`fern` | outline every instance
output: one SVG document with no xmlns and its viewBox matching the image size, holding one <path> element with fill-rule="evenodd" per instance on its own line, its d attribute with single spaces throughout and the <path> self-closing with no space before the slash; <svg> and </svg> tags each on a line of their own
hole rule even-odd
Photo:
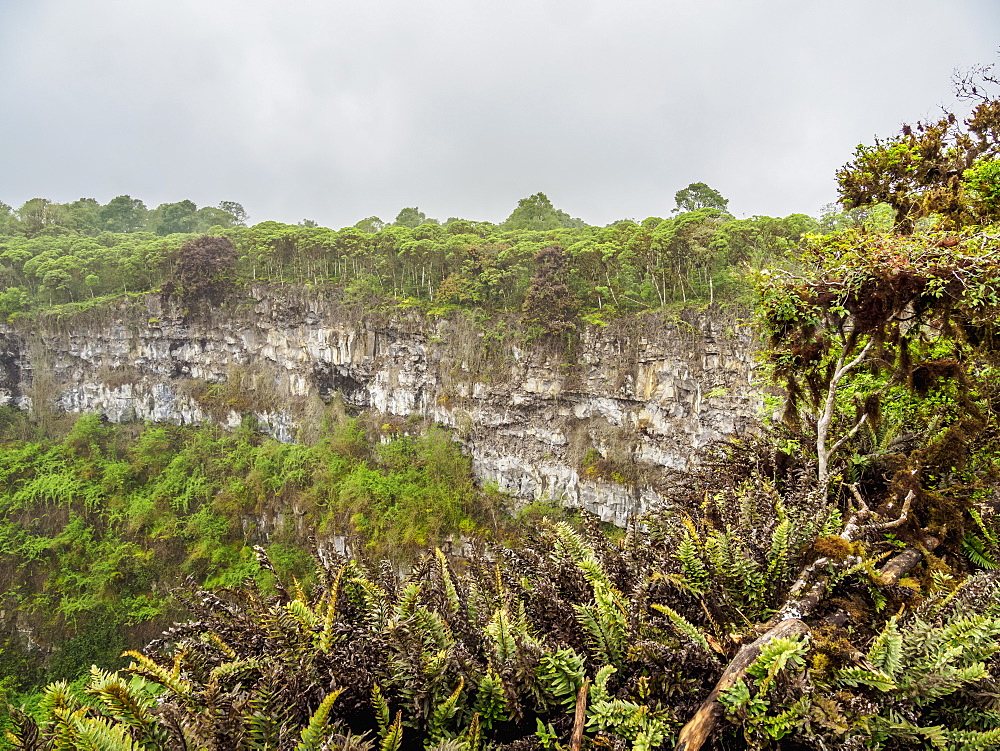
<svg viewBox="0 0 1000 751">
<path fill-rule="evenodd" d="M 565 648 L 553 653 L 543 655 L 536 670 L 536 675 L 544 691 L 567 710 L 572 710 L 575 705 L 577 693 L 583 684 L 585 673 L 583 657 L 570 648 Z"/>
<path fill-rule="evenodd" d="M 685 585 L 692 592 L 696 594 L 706 594 L 710 588 L 708 570 L 701 557 L 692 535 L 686 534 L 678 545 L 676 556 L 681 565 L 681 571 Z"/>
<path fill-rule="evenodd" d="M 461 605 L 461 602 L 450 572 L 447 560 L 440 548 L 436 548 L 435 553 L 439 566 L 441 579 L 444 589 L 447 609 L 449 613 L 454 614 L 458 613 Z"/>
<path fill-rule="evenodd" d="M 842 514 L 839 508 L 833 508 L 827 516 L 818 532 L 818 536 L 823 536 L 839 534 L 843 531 L 844 526 L 844 522 Z"/>
<path fill-rule="evenodd" d="M 596 657 L 602 662 L 620 667 L 624 664 L 627 640 L 627 620 L 624 605 L 616 590 L 599 583 L 594 584 L 594 605 L 574 605 L 578 621 L 589 637 L 589 643 Z"/>
<path fill-rule="evenodd" d="M 328 735 L 328 723 L 333 704 L 342 692 L 341 688 L 329 693 L 320 704 L 310 718 L 308 725 L 301 731 L 299 741 L 294 751 L 321 751 Z"/>
<path fill-rule="evenodd" d="M 896 689 L 897 685 L 890 675 L 880 671 L 861 668 L 843 668 L 837 672 L 837 681 L 841 684 L 852 687 L 860 686 L 867 686 L 885 692 Z"/>
<path fill-rule="evenodd" d="M 90 682 L 86 691 L 98 698 L 113 719 L 138 730 L 151 747 L 159 749 L 167 749 L 169 735 L 164 727 L 159 724 L 156 717 L 151 711 L 155 705 L 155 701 L 142 679 L 134 679 L 131 685 L 120 678 L 117 673 L 108 673 L 92 665 Z"/>
<path fill-rule="evenodd" d="M 84 717 L 75 713 L 66 717 L 61 731 L 57 733 L 55 747 L 61 749 L 72 749 L 82 751 L 140 751 L 141 748 L 130 736 L 124 726 L 113 723 L 105 718 Z"/>
<path fill-rule="evenodd" d="M 476 699 L 473 710 L 480 718 L 480 724 L 488 730 L 492 728 L 494 724 L 508 719 L 507 702 L 504 692 L 502 680 L 495 670 L 489 668 L 481 677 L 478 684 Z"/>
<path fill-rule="evenodd" d="M 513 631 L 510 617 L 506 608 L 498 608 L 486 628 L 486 634 L 490 641 L 492 646 L 496 664 L 502 666 L 514 661 L 517 655 L 517 645 Z"/>
<path fill-rule="evenodd" d="M 684 618 L 674 610 L 668 606 L 654 602 L 651 607 L 667 616 L 676 631 L 708 654 L 713 656 L 713 659 L 717 659 L 706 637 L 699 629 Z"/>
<path fill-rule="evenodd" d="M 632 751 L 647 751 L 661 746 L 668 738 L 672 727 L 676 724 L 667 713 L 651 711 L 650 707 L 626 700 L 602 698 L 591 703 L 588 707 L 586 727 L 590 730 L 608 732 L 632 742 Z"/>
<path fill-rule="evenodd" d="M 392 617 L 394 621 L 399 622 L 409 618 L 413 613 L 418 603 L 421 592 L 421 584 L 418 582 L 407 582 L 400 595 L 394 608 Z"/>
<path fill-rule="evenodd" d="M 379 737 L 384 739 L 388 730 L 390 713 L 390 709 L 378 682 L 373 682 L 371 700 L 375 713 Z"/>
<path fill-rule="evenodd" d="M 776 506 L 779 522 L 775 527 L 772 533 L 771 546 L 767 556 L 767 567 L 764 579 L 769 592 L 774 592 L 787 579 L 789 566 L 789 557 L 791 546 L 791 535 L 792 525 L 782 504 L 778 502 Z"/>
<path fill-rule="evenodd" d="M 163 686 L 176 695 L 182 697 L 189 696 L 192 691 L 192 683 L 179 677 L 181 672 L 180 666 L 185 655 L 182 649 L 175 654 L 173 669 L 169 671 L 157 664 L 147 656 L 132 650 L 126 651 L 123 655 L 130 657 L 134 660 L 126 669 L 133 673 L 144 677 Z"/>
<path fill-rule="evenodd" d="M 875 669 L 884 673 L 891 678 L 897 675 L 902 664 L 903 646 L 903 638 L 898 628 L 898 616 L 892 616 L 873 642 L 867 656 L 868 661 L 873 665 Z"/>
<path fill-rule="evenodd" d="M 474 713 L 470 721 L 468 728 L 461 739 L 464 743 L 466 751 L 480 751 L 482 744 L 482 731 L 480 719 L 480 714 Z"/>
<path fill-rule="evenodd" d="M 1000 568 L 995 544 L 991 545 L 988 540 L 974 532 L 969 531 L 962 538 L 962 552 L 975 566 L 991 571 Z"/>
<path fill-rule="evenodd" d="M 459 707 L 459 700 L 465 685 L 464 678 L 460 678 L 458 685 L 450 696 L 435 707 L 428 723 L 428 731 L 432 740 L 439 740 L 445 737 L 447 725 L 451 722 Z"/>
<path fill-rule="evenodd" d="M 392 724 L 385 729 L 380 735 L 381 739 L 380 751 L 401 751 L 403 734 L 402 725 L 402 711 L 398 711 Z"/>
<path fill-rule="evenodd" d="M 757 683 L 760 692 L 765 691 L 775 680 L 778 674 L 787 669 L 800 669 L 804 664 L 804 657 L 808 649 L 807 639 L 799 637 L 773 638 L 763 646 L 759 655 L 747 669 L 748 674 L 758 679 Z"/>
</svg>

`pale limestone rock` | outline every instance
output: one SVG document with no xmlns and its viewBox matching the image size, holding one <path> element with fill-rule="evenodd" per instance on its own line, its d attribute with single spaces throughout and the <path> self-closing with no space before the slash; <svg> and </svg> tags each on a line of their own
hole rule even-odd
<svg viewBox="0 0 1000 751">
<path fill-rule="evenodd" d="M 70 322 L 19 328 L 17 323 L 0 326 L 0 403 L 28 407 L 38 398 L 69 412 L 101 412 L 111 421 L 145 420 L 195 424 L 214 419 L 191 393 L 192 382 L 220 383 L 234 378 L 260 405 L 255 414 L 262 427 L 281 441 L 295 440 L 298 428 L 316 418 L 316 406 L 339 395 L 348 406 L 402 416 L 419 415 L 453 428 L 471 455 L 476 477 L 496 484 L 522 502 L 540 498 L 585 508 L 618 525 L 662 499 L 651 487 L 627 487 L 604 479 L 581 476 L 583 455 L 590 446 L 619 461 L 632 461 L 648 472 L 688 469 L 704 447 L 750 424 L 760 402 L 752 392 L 753 345 L 749 334 L 717 312 L 691 313 L 682 325 L 645 314 L 641 330 L 590 327 L 584 332 L 572 367 L 542 348 L 509 345 L 498 361 L 480 369 L 475 328 L 455 320 L 428 321 L 413 313 L 377 318 L 344 306 L 320 292 L 260 284 L 249 291 L 249 303 L 188 318 L 176 301 L 149 294 L 143 303 L 103 317 L 82 315 Z M 240 424 L 238 412 L 227 410 L 213 417 L 230 428 Z"/>
</svg>

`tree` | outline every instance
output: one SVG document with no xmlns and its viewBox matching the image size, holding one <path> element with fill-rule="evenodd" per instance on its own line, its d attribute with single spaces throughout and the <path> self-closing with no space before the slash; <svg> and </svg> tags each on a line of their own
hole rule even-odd
<svg viewBox="0 0 1000 751">
<path fill-rule="evenodd" d="M 246 226 L 248 215 L 243 206 L 239 203 L 232 201 L 221 201 L 218 206 L 219 209 L 227 214 L 231 217 L 231 224 L 234 226 Z"/>
<path fill-rule="evenodd" d="M 174 278 L 186 297 L 207 299 L 216 301 L 222 298 L 233 285 L 235 277 L 236 250 L 230 238 L 205 235 L 183 244 L 178 251 Z"/>
<path fill-rule="evenodd" d="M 787 388 L 786 420 L 805 422 L 813 431 L 819 485 L 825 489 L 831 479 L 834 454 L 878 414 L 880 393 L 893 384 L 921 387 L 915 374 L 922 369 L 949 378 L 966 378 L 962 364 L 968 361 L 974 344 L 990 345 L 1000 306 L 1000 262 L 995 235 L 970 231 L 960 236 L 871 236 L 855 231 L 848 231 L 807 244 L 793 271 L 763 270 L 755 280 L 760 299 L 760 319 L 770 339 L 769 357 L 775 377 Z M 884 375 L 884 380 L 869 380 L 867 389 L 858 394 L 859 405 L 844 404 L 842 395 L 852 379 Z"/>
<path fill-rule="evenodd" d="M 196 215 L 197 220 L 193 231 L 207 232 L 213 227 L 229 228 L 235 226 L 236 223 L 233 215 L 223 209 L 219 208 L 205 206 L 197 210 Z"/>
<path fill-rule="evenodd" d="M 53 227 L 59 223 L 60 214 L 58 205 L 44 198 L 34 198 L 25 202 L 16 212 L 21 232 L 27 237 L 31 238 L 36 237 L 44 233 L 46 229 Z"/>
<path fill-rule="evenodd" d="M 12 207 L 0 200 L 0 235 L 5 235 L 10 233 L 12 229 L 12 225 L 16 222 L 13 212 Z"/>
<path fill-rule="evenodd" d="M 532 231 L 582 227 L 586 225 L 582 220 L 574 218 L 562 211 L 554 208 L 549 198 L 543 193 L 537 193 L 526 198 L 521 199 L 512 213 L 502 225 L 503 229 L 510 230 L 525 230 Z"/>
<path fill-rule="evenodd" d="M 674 213 L 695 211 L 706 208 L 712 208 L 724 213 L 728 213 L 728 202 L 721 194 L 704 183 L 693 183 L 675 193 L 675 205 Z"/>
<path fill-rule="evenodd" d="M 377 216 L 371 216 L 357 222 L 354 227 L 366 233 L 373 234 L 378 232 L 385 228 L 386 223 Z"/>
<path fill-rule="evenodd" d="M 101 207 L 97 200 L 92 198 L 82 198 L 64 206 L 64 221 L 66 226 L 83 235 L 96 235 L 100 229 L 100 213 Z"/>
<path fill-rule="evenodd" d="M 127 195 L 122 195 L 114 198 L 106 205 L 100 209 L 99 216 L 102 227 L 105 231 L 128 233 L 142 229 L 146 222 L 147 208 L 141 199 L 134 199 Z"/>
<path fill-rule="evenodd" d="M 958 97 L 976 102 L 970 116 L 962 121 L 948 110 L 937 121 L 903 125 L 899 135 L 857 147 L 853 160 L 837 172 L 841 204 L 850 209 L 886 203 L 896 212 L 895 220 L 899 233 L 911 234 L 921 219 L 936 217 L 944 229 L 1000 219 L 1000 202 L 996 193 L 1000 169 L 1000 99 L 990 97 L 988 91 L 999 83 L 988 67 L 977 69 L 957 82 Z"/>
<path fill-rule="evenodd" d="M 178 233 L 187 233 L 195 231 L 198 225 L 197 206 L 191 200 L 184 200 L 176 203 L 162 204 L 157 208 L 160 216 L 155 228 L 156 234 L 163 235 Z"/>
<path fill-rule="evenodd" d="M 550 245 L 539 250 L 535 257 L 536 273 L 531 280 L 522 309 L 528 324 L 540 327 L 542 335 L 556 337 L 567 333 L 574 328 L 578 304 L 567 283 L 568 269 L 568 257 L 564 249 L 557 245 Z"/>
<path fill-rule="evenodd" d="M 393 223 L 394 226 L 402 227 L 415 228 L 419 226 L 427 220 L 427 216 L 416 207 L 401 209 L 397 215 Z"/>
</svg>

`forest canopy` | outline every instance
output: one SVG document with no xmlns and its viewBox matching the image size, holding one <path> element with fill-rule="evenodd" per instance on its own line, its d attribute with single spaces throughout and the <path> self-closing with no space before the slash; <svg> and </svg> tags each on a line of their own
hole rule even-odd
<svg viewBox="0 0 1000 751">
<path fill-rule="evenodd" d="M 735 219 L 724 210 L 727 201 L 701 182 L 690 186 L 671 217 L 618 221 L 606 227 L 592 227 L 555 208 L 543 192 L 524 198 L 502 224 L 451 218 L 442 225 L 414 207 L 403 209 L 390 225 L 373 216 L 340 230 L 316 226 L 313 221 L 292 225 L 268 221 L 245 227 L 246 213 L 235 201 L 200 209 L 187 200 L 147 210 L 140 200 L 121 195 L 103 206 L 88 198 L 65 205 L 34 198 L 15 211 L 0 206 L 0 315 L 68 304 L 92 304 L 109 295 L 155 291 L 170 281 L 170 291 L 193 292 L 215 272 L 206 267 L 203 281 L 183 249 L 205 233 L 231 243 L 235 253 L 225 286 L 234 291 L 250 281 L 336 285 L 355 300 L 446 310 L 453 307 L 520 310 L 531 295 L 532 280 L 539 277 L 538 255 L 544 248 L 559 247 L 565 258 L 565 281 L 582 316 L 595 311 L 605 317 L 694 300 L 709 301 L 737 294 L 744 266 L 758 266 L 789 252 L 806 233 L 823 231 L 823 225 L 805 215 Z"/>
</svg>

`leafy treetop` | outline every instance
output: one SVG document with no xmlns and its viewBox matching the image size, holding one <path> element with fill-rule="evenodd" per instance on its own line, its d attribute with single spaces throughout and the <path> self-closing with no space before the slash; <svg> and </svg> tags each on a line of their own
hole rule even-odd
<svg viewBox="0 0 1000 751">
<path fill-rule="evenodd" d="M 728 213 L 728 199 L 724 198 L 719 192 L 704 183 L 700 182 L 690 184 L 685 188 L 678 191 L 675 195 L 676 204 L 674 212 L 691 212 L 706 208 L 716 209 L 721 212 Z"/>
<path fill-rule="evenodd" d="M 903 126 L 899 135 L 884 140 L 876 139 L 872 146 L 858 145 L 853 160 L 837 172 L 841 201 L 848 209 L 886 203 L 896 211 L 897 231 L 909 235 L 921 219 L 938 216 L 944 229 L 996 221 L 1000 216 L 1000 102 L 988 93 L 998 82 L 987 67 L 978 69 L 958 81 L 958 96 L 976 102 L 969 117 L 963 120 L 948 110 L 936 121 Z"/>
</svg>

